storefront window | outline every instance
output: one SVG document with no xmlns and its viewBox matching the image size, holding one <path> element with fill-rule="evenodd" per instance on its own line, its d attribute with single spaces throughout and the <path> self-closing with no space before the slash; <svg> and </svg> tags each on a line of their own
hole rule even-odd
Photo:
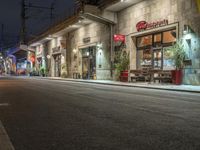
<svg viewBox="0 0 200 150">
<path fill-rule="evenodd" d="M 176 42 L 176 30 L 172 30 L 164 32 L 163 33 L 163 43 L 171 43 Z"/>
<path fill-rule="evenodd" d="M 152 35 L 146 35 L 148 36 L 138 37 L 137 40 L 137 47 L 141 47 L 139 48 L 144 47 L 151 46 L 152 44 Z"/>
<path fill-rule="evenodd" d="M 153 68 L 157 70 L 158 69 L 162 69 L 162 49 L 155 49 L 157 50 L 153 50 Z"/>
<path fill-rule="evenodd" d="M 171 30 L 155 33 L 154 33 L 150 35 L 146 35 L 141 37 L 137 37 L 137 59 L 138 57 L 137 63 L 137 67 L 138 69 L 147 68 L 159 69 L 170 70 L 174 69 L 174 63 L 172 60 L 172 56 L 171 52 L 167 51 L 166 48 L 167 47 L 171 46 L 175 41 L 176 43 L 176 30 L 174 29 L 175 30 Z"/>
<path fill-rule="evenodd" d="M 159 34 L 155 34 L 154 37 L 154 46 L 157 47 L 161 47 L 162 43 L 162 34 L 160 32 Z"/>
<path fill-rule="evenodd" d="M 148 67 L 152 65 L 152 54 L 151 49 L 146 49 L 142 50 L 139 50 L 138 53 L 138 59 L 139 57 L 138 62 L 138 68 L 140 69 Z"/>
<path fill-rule="evenodd" d="M 174 68 L 174 62 L 172 58 L 173 56 L 173 52 L 169 50 L 169 47 L 165 47 L 164 49 L 163 47 L 163 69 L 166 70 L 173 70 Z"/>
</svg>

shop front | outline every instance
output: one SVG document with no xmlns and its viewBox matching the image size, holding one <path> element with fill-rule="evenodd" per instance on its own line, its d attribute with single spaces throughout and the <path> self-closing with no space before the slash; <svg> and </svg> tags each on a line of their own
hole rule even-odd
<svg viewBox="0 0 200 150">
<path fill-rule="evenodd" d="M 159 0 L 160 1 L 155 0 L 149 1 L 145 0 L 134 4 L 129 5 L 124 1 L 123 3 L 128 6 L 122 9 L 115 4 L 108 9 L 112 11 L 114 7 L 117 13 L 118 17 L 118 33 L 126 36 L 126 48 L 129 53 L 130 51 L 130 71 L 134 74 L 139 74 L 143 77 L 133 77 L 134 80 L 140 80 L 147 81 L 151 80 L 153 75 L 151 73 L 152 70 L 156 72 L 167 72 L 166 79 L 171 75 L 173 79 L 174 74 L 169 72 L 173 70 L 180 71 L 182 75 L 182 84 L 193 85 L 200 85 L 200 66 L 199 57 L 200 48 L 199 44 L 200 42 L 199 38 L 200 34 L 199 21 L 200 16 L 198 6 L 199 6 L 197 1 L 185 1 L 175 0 L 171 1 Z M 177 67 L 177 63 L 173 57 L 174 56 L 170 50 L 172 46 L 179 43 L 184 46 L 185 55 L 181 67 Z M 122 3 L 118 2 L 119 6 Z M 164 74 L 160 74 L 161 76 Z"/>
<path fill-rule="evenodd" d="M 90 46 L 92 47 L 89 47 L 81 49 L 80 50 L 82 54 L 82 78 L 85 79 L 96 79 L 96 47 L 94 46 Z"/>
<path fill-rule="evenodd" d="M 54 47 L 52 50 L 53 61 L 54 65 L 53 64 L 54 68 L 53 67 L 54 70 L 54 77 L 61 77 L 61 49 L 59 45 L 58 47 Z"/>
<path fill-rule="evenodd" d="M 78 29 L 74 31 L 69 33 L 68 42 L 68 58 L 69 72 L 69 76 L 76 79 L 101 80 L 107 80 L 111 79 L 111 66 L 110 59 L 111 49 L 110 45 L 111 37 L 110 29 L 109 25 L 97 22 L 92 22 L 91 24 L 85 25 Z"/>
<path fill-rule="evenodd" d="M 36 62 L 35 66 L 36 70 L 35 70 L 37 75 L 44 76 L 45 76 L 46 70 L 46 62 L 44 54 L 44 46 L 42 45 L 40 45 L 36 47 Z"/>
<path fill-rule="evenodd" d="M 175 43 L 177 39 L 177 34 L 176 27 L 175 27 L 171 29 L 166 27 L 166 29 L 157 31 L 154 32 L 154 31 L 144 34 L 146 35 L 143 35 L 135 36 L 131 37 L 136 39 L 137 59 L 137 69 L 146 69 L 165 70 L 170 70 L 174 69 L 174 66 L 173 61 L 170 55 L 170 54 L 171 53 L 166 50 Z"/>
<path fill-rule="evenodd" d="M 35 66 L 35 53 L 31 51 L 28 52 L 27 65 L 27 74 L 32 75 L 33 75 Z"/>
<path fill-rule="evenodd" d="M 132 53 L 135 53 L 135 68 L 130 70 L 131 75 L 130 76 L 130 80 L 138 81 L 151 82 L 159 82 L 172 83 L 174 78 L 172 72 L 176 69 L 175 66 L 173 58 L 173 53 L 170 49 L 178 40 L 179 23 L 168 24 L 168 21 L 165 19 L 166 20 L 149 23 L 143 21 L 138 23 L 137 23 L 136 27 L 138 32 L 131 34 L 131 38 L 133 43 L 135 52 L 133 50 Z"/>
</svg>

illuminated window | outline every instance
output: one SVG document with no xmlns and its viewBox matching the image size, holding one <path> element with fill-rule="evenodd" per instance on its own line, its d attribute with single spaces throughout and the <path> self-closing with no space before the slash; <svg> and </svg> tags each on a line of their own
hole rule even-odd
<svg viewBox="0 0 200 150">
<path fill-rule="evenodd" d="M 163 33 L 163 43 L 171 43 L 176 42 L 176 30 L 172 30 L 164 32 Z"/>
<path fill-rule="evenodd" d="M 152 44 L 152 35 L 149 35 L 145 36 L 137 38 L 137 47 L 145 47 L 153 45 Z"/>
<path fill-rule="evenodd" d="M 160 33 L 156 34 L 154 36 L 154 46 L 156 47 L 160 47 L 162 44 L 162 34 Z"/>
</svg>

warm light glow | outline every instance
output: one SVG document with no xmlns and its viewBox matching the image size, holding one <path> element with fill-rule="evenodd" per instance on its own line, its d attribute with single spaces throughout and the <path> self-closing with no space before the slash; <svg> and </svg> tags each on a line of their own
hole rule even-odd
<svg viewBox="0 0 200 150">
<path fill-rule="evenodd" d="M 52 40 L 54 38 L 49 37 L 45 38 L 48 40 Z"/>
<path fill-rule="evenodd" d="M 74 48 L 73 51 L 73 53 L 77 53 L 77 49 Z"/>
</svg>

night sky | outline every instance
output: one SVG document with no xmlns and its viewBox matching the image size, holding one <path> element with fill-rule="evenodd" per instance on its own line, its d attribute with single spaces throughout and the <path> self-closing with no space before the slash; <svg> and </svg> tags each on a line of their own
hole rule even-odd
<svg viewBox="0 0 200 150">
<path fill-rule="evenodd" d="M 53 12 L 53 16 L 54 16 L 53 20 L 50 19 L 50 10 L 39 9 L 29 8 L 26 12 L 29 17 L 30 17 L 27 21 L 27 32 L 29 37 L 33 37 L 45 30 L 51 23 L 52 22 L 56 22 L 59 20 L 71 15 L 73 11 L 74 7 L 74 1 L 72 0 L 26 0 L 26 4 L 31 3 L 34 5 L 41 6 L 50 7 L 52 2 L 55 2 L 55 8 Z M 21 9 L 21 0 L 0 0 L 0 24 L 4 24 L 3 44 L 5 48 L 13 45 L 17 43 L 19 41 L 20 25 L 21 21 L 20 17 Z M 2 28 L 0 32 L 2 36 Z M 0 37 L 1 42 L 2 41 L 2 37 Z"/>
</svg>

